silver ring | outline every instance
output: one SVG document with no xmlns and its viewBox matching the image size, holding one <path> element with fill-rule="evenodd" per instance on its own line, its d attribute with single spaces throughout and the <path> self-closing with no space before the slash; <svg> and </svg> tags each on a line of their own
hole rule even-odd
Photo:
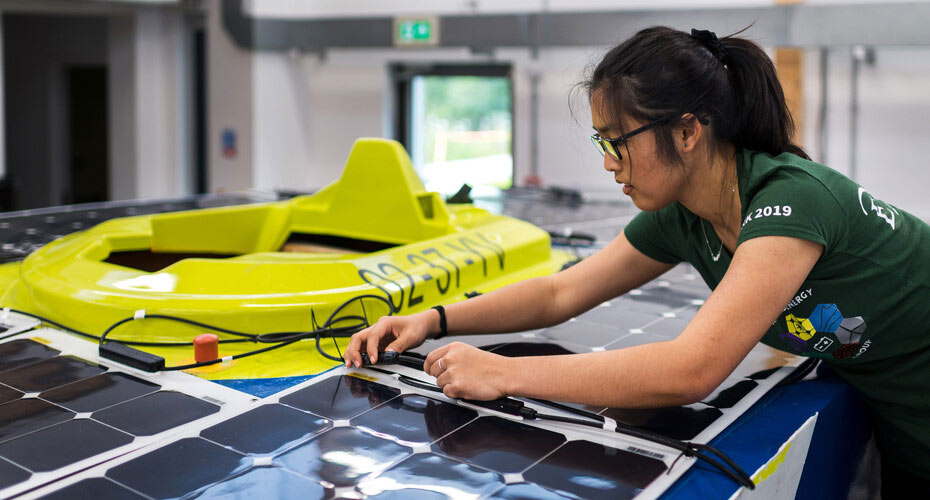
<svg viewBox="0 0 930 500">
<path fill-rule="evenodd" d="M 444 372 L 444 368 L 442 364 L 442 358 L 440 358 L 437 363 L 438 363 L 440 371 L 440 373 Z"/>
</svg>

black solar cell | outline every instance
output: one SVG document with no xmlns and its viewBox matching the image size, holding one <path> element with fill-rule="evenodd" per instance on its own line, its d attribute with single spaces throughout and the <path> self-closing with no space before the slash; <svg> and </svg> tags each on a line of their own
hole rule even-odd
<svg viewBox="0 0 930 500">
<path fill-rule="evenodd" d="M 134 437 L 89 419 L 76 419 L 39 430 L 30 434 L 0 444 L 0 455 L 34 472 L 47 472 L 75 463 L 90 457 L 132 442 Z"/>
<path fill-rule="evenodd" d="M 537 342 L 521 341 L 502 344 L 483 346 L 481 348 L 503 356 L 513 357 L 522 356 L 545 356 L 552 355 L 573 354 L 581 351 L 579 350 L 573 351 L 562 345 L 554 342 L 537 341 Z"/>
<path fill-rule="evenodd" d="M 332 419 L 348 419 L 354 417 L 371 408 L 397 397 L 400 391 L 381 384 L 349 376 L 336 376 L 324 380 L 285 396 L 280 399 L 281 403 Z"/>
<path fill-rule="evenodd" d="M 641 328 L 661 318 L 662 313 L 672 311 L 671 307 L 662 307 L 652 311 L 643 311 L 635 302 L 615 300 L 610 302 L 611 306 L 598 306 L 578 316 L 579 320 L 600 325 L 610 328 L 621 330 L 625 333 L 634 328 Z"/>
<path fill-rule="evenodd" d="M 23 396 L 22 392 L 11 388 L 4 385 L 0 385 L 0 404 L 1 404 L 16 400 Z"/>
<path fill-rule="evenodd" d="M 228 449 L 199 438 L 185 438 L 107 470 L 106 476 L 141 493 L 157 498 L 174 498 L 183 496 L 217 482 L 224 480 L 236 472 L 245 470 L 252 461 L 242 455 Z"/>
<path fill-rule="evenodd" d="M 20 467 L 0 458 L 0 489 L 15 485 L 23 482 L 30 478 L 31 474 L 30 472 Z"/>
<path fill-rule="evenodd" d="M 160 391 L 95 412 L 92 416 L 95 419 L 134 435 L 139 436 L 153 435 L 166 430 L 171 429 L 219 411 L 220 407 L 216 405 L 181 393 L 170 391 Z"/>
<path fill-rule="evenodd" d="M 0 405 L 0 441 L 11 439 L 36 430 L 68 420 L 74 417 L 74 413 L 42 400 L 31 398 L 27 398 Z"/>
<path fill-rule="evenodd" d="M 745 379 L 732 384 L 725 383 L 711 394 L 705 402 L 708 406 L 713 406 L 717 408 L 731 408 L 758 386 L 758 383 L 752 380 Z"/>
<path fill-rule="evenodd" d="M 457 429 L 477 417 L 477 411 L 418 395 L 403 395 L 352 420 L 350 424 L 361 429 L 408 446 L 426 445 Z"/>
<path fill-rule="evenodd" d="M 566 342 L 590 348 L 604 346 L 629 334 L 628 330 L 618 327 L 577 319 L 541 331 L 539 335 L 544 338 Z"/>
<path fill-rule="evenodd" d="M 0 372 L 46 359 L 54 357 L 60 352 L 32 340 L 24 339 L 18 339 L 0 345 Z"/>
<path fill-rule="evenodd" d="M 440 492 L 444 494 L 443 498 L 475 498 L 499 489 L 503 481 L 502 476 L 461 462 L 429 453 L 414 455 L 396 464 L 380 475 L 367 478 L 360 482 L 358 489 L 371 498 L 421 498 L 420 494 L 427 492 Z"/>
<path fill-rule="evenodd" d="M 204 430 L 200 433 L 202 437 L 232 448 L 244 454 L 270 454 L 287 449 L 300 442 L 308 439 L 315 434 L 328 428 L 332 424 L 328 420 L 280 404 L 268 404 L 254 409 Z"/>
<path fill-rule="evenodd" d="M 559 494 L 535 484 L 529 483 L 517 483 L 519 484 L 507 485 L 492 494 L 488 499 L 501 500 L 564 500 L 568 497 Z"/>
<path fill-rule="evenodd" d="M 701 404 L 655 409 L 619 409 L 609 408 L 601 414 L 620 422 L 649 430 L 671 438 L 682 440 L 691 440 L 708 427 L 723 414 L 719 409 L 707 407 Z"/>
<path fill-rule="evenodd" d="M 332 498 L 320 483 L 313 482 L 289 472 L 273 467 L 259 467 L 250 469 L 243 473 L 208 488 L 196 497 L 199 500 L 206 500 L 210 499 L 225 500 L 236 498 L 297 499 L 315 499 Z"/>
<path fill-rule="evenodd" d="M 341 427 L 332 429 L 274 459 L 274 463 L 316 481 L 325 481 L 338 487 L 354 486 L 359 480 L 373 473 L 381 472 L 397 461 L 412 454 L 412 449 L 349 427 Z"/>
<path fill-rule="evenodd" d="M 559 433 L 496 417 L 483 417 L 475 420 L 437 442 L 432 448 L 436 452 L 501 473 L 516 473 L 521 472 L 566 441 L 565 436 Z"/>
<path fill-rule="evenodd" d="M 570 441 L 523 474 L 526 479 L 540 484 L 556 491 L 565 491 L 584 499 L 609 499 L 613 500 L 633 497 L 667 469 L 664 463 L 660 460 L 623 450 L 617 449 L 586 441 Z"/>
<path fill-rule="evenodd" d="M 41 497 L 42 500 L 126 500 L 145 499 L 145 497 L 139 495 L 105 478 L 91 478 L 73 484 L 52 493 Z"/>
<path fill-rule="evenodd" d="M 141 396 L 158 390 L 160 386 L 123 373 L 106 373 L 48 390 L 40 394 L 41 398 L 50 401 L 77 412 L 91 412 Z"/>
<path fill-rule="evenodd" d="M 98 366 L 81 359 L 69 356 L 59 356 L 44 360 L 9 370 L 0 373 L 0 382 L 7 385 L 25 392 L 38 392 L 97 375 L 106 371 L 105 367 Z"/>
</svg>

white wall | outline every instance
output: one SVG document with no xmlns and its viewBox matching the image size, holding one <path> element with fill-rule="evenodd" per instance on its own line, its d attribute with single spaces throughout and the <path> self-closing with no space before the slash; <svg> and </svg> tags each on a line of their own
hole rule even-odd
<svg viewBox="0 0 930 500">
<path fill-rule="evenodd" d="M 188 66 L 188 38 L 183 17 L 179 11 L 168 9 L 138 9 L 130 13 L 111 15 L 108 24 L 108 63 L 109 69 L 111 165 L 110 184 L 112 199 L 155 198 L 184 195 L 192 192 L 191 131 L 189 115 Z"/>
<path fill-rule="evenodd" d="M 469 58 L 468 53 L 456 52 L 433 58 L 430 51 L 343 51 L 333 51 L 322 61 L 315 55 L 297 56 L 273 53 L 257 54 L 254 78 L 256 87 L 255 186 L 262 188 L 294 186 L 304 189 L 319 188 L 337 177 L 353 139 L 368 135 L 386 135 L 383 110 L 390 99 L 386 67 L 389 62 L 423 59 L 458 62 Z M 860 86 L 859 182 L 879 196 L 925 218 L 930 218 L 930 199 L 911 187 L 930 180 L 925 144 L 930 136 L 930 123 L 923 118 L 930 115 L 930 48 L 880 48 L 874 67 L 863 67 Z M 529 170 L 529 72 L 540 71 L 539 159 L 541 176 L 546 184 L 574 187 L 591 192 L 609 191 L 615 187 L 602 169 L 600 157 L 589 144 L 590 120 L 584 99 L 578 102 L 573 117 L 567 101 L 573 85 L 583 77 L 585 68 L 599 59 L 604 48 L 543 49 L 538 62 L 532 62 L 526 49 L 498 50 L 496 60 L 514 64 L 515 114 L 515 170 L 517 182 L 522 182 Z M 816 158 L 819 149 L 818 110 L 820 103 L 819 61 L 816 49 L 805 52 L 805 94 L 804 145 L 812 156 L 847 174 L 849 170 L 850 53 L 847 48 L 837 48 L 830 51 L 826 159 Z"/>
<path fill-rule="evenodd" d="M 140 9 L 136 14 L 136 58 L 135 62 L 136 108 L 137 157 L 136 197 L 151 198 L 181 195 L 191 193 L 189 145 L 190 130 L 187 111 L 187 93 L 186 34 L 181 14 L 177 11 L 150 9 Z"/>
<path fill-rule="evenodd" d="M 881 48 L 876 51 L 875 65 L 862 65 L 860 84 L 860 104 L 857 181 L 872 194 L 926 219 L 930 219 L 930 201 L 926 187 L 930 185 L 930 103 L 930 48 Z M 846 57 L 846 64 L 850 65 L 847 53 Z"/>
<path fill-rule="evenodd" d="M 253 61 L 254 103 L 254 186 L 260 188 L 317 189 L 338 178 L 354 139 L 367 136 L 386 137 L 390 135 L 384 113 L 390 106 L 391 96 L 387 65 L 397 61 L 427 61 L 460 62 L 473 60 L 468 50 L 357 51 L 333 50 L 322 60 L 315 54 L 256 53 Z M 533 62 L 526 49 L 513 49 L 501 52 L 494 60 L 514 63 L 515 174 L 519 183 L 530 172 L 530 71 L 541 71 L 539 164 L 545 182 L 587 189 L 603 188 L 604 173 L 600 166 L 600 157 L 589 144 L 590 117 L 583 101 L 576 110 L 577 124 L 572 118 L 568 104 L 568 93 L 582 75 L 582 70 L 596 49 L 559 49 L 542 51 L 539 62 Z"/>
<path fill-rule="evenodd" d="M 351 65 L 344 67 L 320 61 L 317 55 L 303 54 L 288 55 L 257 53 L 254 60 L 254 187 L 268 191 L 277 188 L 303 190 L 319 188 L 338 177 L 355 138 L 367 136 L 383 136 L 381 110 L 387 79 L 383 66 Z"/>
<path fill-rule="evenodd" d="M 391 93 L 387 69 L 389 63 L 422 61 L 437 62 L 488 61 L 488 56 L 455 49 L 379 50 L 330 50 L 321 58 L 316 54 L 254 52 L 250 60 L 240 51 L 239 70 L 249 66 L 252 101 L 250 122 L 244 113 L 239 117 L 255 128 L 250 144 L 253 149 L 252 185 L 261 189 L 317 189 L 337 178 L 354 139 L 365 136 L 389 136 Z M 928 181 L 924 149 L 930 126 L 924 119 L 930 108 L 930 48 L 885 48 L 879 49 L 877 65 L 862 68 L 858 181 L 877 195 L 925 218 L 930 218 L 930 199 L 911 187 Z M 540 51 L 538 60 L 533 61 L 525 48 L 495 50 L 494 62 L 509 62 L 514 66 L 515 180 L 521 184 L 530 170 L 530 77 L 535 71 L 540 74 L 538 154 L 540 173 L 544 183 L 617 196 L 613 182 L 603 170 L 600 157 L 589 144 L 590 118 L 581 92 L 573 113 L 567 102 L 573 86 L 584 77 L 585 70 L 597 61 L 607 47 L 547 48 Z M 849 149 L 850 56 L 848 48 L 832 48 L 829 59 L 829 109 L 826 119 L 826 158 L 819 158 L 820 144 L 819 124 L 820 82 L 817 49 L 808 50 L 805 59 L 805 108 L 803 144 L 815 158 L 847 174 L 850 162 Z M 343 2 L 302 2 L 294 0 L 252 0 L 245 3 L 246 12 L 259 17 L 314 17 L 367 15 L 412 13 L 422 8 L 419 2 L 393 2 L 389 10 L 376 2 L 348 5 Z M 575 2 L 529 0 L 506 7 L 510 10 L 582 10 L 616 8 L 615 3 L 596 0 Z M 468 11 L 495 12 L 503 7 L 487 1 L 462 2 L 450 1 L 430 5 L 432 12 L 449 13 Z M 724 0 L 701 7 L 766 5 L 771 3 L 752 0 Z M 681 8 L 680 1 L 661 1 L 659 7 Z M 642 8 L 647 5 L 633 2 L 623 8 Z M 212 96 L 210 115 L 217 121 Z M 211 43 L 217 26 L 211 21 Z M 810 3 L 829 3 L 833 0 L 818 0 Z M 212 130 L 210 141 L 218 139 Z"/>
<path fill-rule="evenodd" d="M 775 3 L 771 0 L 704 0 L 697 2 L 690 0 L 511 0 L 504 2 L 493 0 L 433 0 L 429 2 L 418 0 L 394 0 L 387 2 L 380 0 L 357 0 L 350 2 L 338 0 L 245 0 L 243 9 L 251 16 L 273 18 L 306 18 L 417 15 L 449 15 L 473 13 L 490 14 L 545 11 L 558 12 L 676 9 L 698 8 L 705 9 L 719 8 L 768 7 Z M 807 4 L 864 3 L 874 3 L 874 0 L 808 0 Z"/>
<path fill-rule="evenodd" d="M 856 181 L 874 195 L 930 221 L 930 201 L 922 187 L 930 184 L 930 156 L 926 151 L 930 136 L 930 83 L 930 48 L 902 47 L 877 48 L 875 65 L 861 65 L 859 85 L 859 120 Z M 815 49 L 805 53 L 805 120 L 804 145 L 813 158 L 851 176 L 851 137 L 850 133 L 852 80 L 852 57 L 850 47 L 832 48 L 828 56 L 828 112 L 826 118 L 826 155 L 819 158 L 820 141 L 818 111 L 821 101 L 819 54 Z"/>
<path fill-rule="evenodd" d="M 253 70 L 253 52 L 239 49 L 229 37 L 220 20 L 220 0 L 208 0 L 205 4 L 207 11 L 207 91 L 208 99 L 207 112 L 209 117 L 207 131 L 208 165 L 208 190 L 212 192 L 248 189 L 257 184 L 253 178 Z M 224 129 L 236 130 L 239 150 L 234 158 L 223 156 L 221 134 Z M 277 54 L 281 59 L 286 55 Z"/>
</svg>

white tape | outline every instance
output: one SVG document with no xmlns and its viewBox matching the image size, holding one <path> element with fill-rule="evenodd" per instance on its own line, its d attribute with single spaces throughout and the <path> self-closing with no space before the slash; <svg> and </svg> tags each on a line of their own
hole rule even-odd
<svg viewBox="0 0 930 500">
<path fill-rule="evenodd" d="M 228 363 L 232 361 L 233 360 L 233 356 L 229 355 L 231 356 L 226 356 L 222 358 L 221 357 L 222 363 Z"/>
<path fill-rule="evenodd" d="M 617 428 L 617 424 L 616 420 L 608 417 L 604 417 L 603 429 L 611 432 L 615 432 Z"/>
<path fill-rule="evenodd" d="M 10 313 L 10 309 L 9 307 L 5 307 L 2 311 L 2 314 L 0 314 L 0 319 L 5 319 L 9 317 Z"/>
<path fill-rule="evenodd" d="M 143 308 L 134 312 L 134 320 L 139 320 L 145 318 L 146 312 Z"/>
</svg>

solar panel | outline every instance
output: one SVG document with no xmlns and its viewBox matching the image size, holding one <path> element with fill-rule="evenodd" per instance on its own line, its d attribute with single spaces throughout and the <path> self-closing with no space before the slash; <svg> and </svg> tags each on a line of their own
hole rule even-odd
<svg viewBox="0 0 930 500">
<path fill-rule="evenodd" d="M 255 495 L 282 498 L 528 498 L 654 498 L 695 462 L 664 446 L 624 435 L 569 424 L 527 421 L 479 408 L 401 383 L 397 377 L 365 369 L 350 370 L 340 367 L 331 372 L 245 406 L 208 426 L 187 426 L 152 447 L 137 450 L 25 496 L 36 499 L 64 488 L 87 488 L 91 481 L 109 488 L 122 488 L 154 498 L 189 496 Z M 742 413 L 719 401 L 736 391 L 744 395 L 738 405 L 748 405 L 792 370 L 785 367 L 757 380 L 739 376 L 714 393 L 706 403 L 652 410 L 594 409 L 605 416 L 678 439 L 707 442 Z M 427 379 L 422 372 L 403 367 L 391 367 L 407 375 Z M 546 343 L 518 342 L 505 345 L 540 346 Z M 764 352 L 756 352 L 749 360 L 767 359 Z M 558 410 L 539 407 L 540 411 L 568 415 Z"/>
<path fill-rule="evenodd" d="M 148 374 L 99 360 L 96 354 L 96 344 L 50 329 L 39 329 L 0 341 L 0 492 L 0 496 L 6 497 L 26 491 L 133 450 L 144 447 L 163 439 L 185 426 L 210 423 L 209 417 L 221 420 L 231 413 L 236 413 L 254 398 L 183 373 Z M 93 482 L 119 499 L 129 497 L 115 482 Z M 74 497 L 80 497 L 81 491 L 94 492 L 82 486 L 72 486 Z"/>
<path fill-rule="evenodd" d="M 90 469 L 25 495 L 30 499 L 53 493 L 79 498 L 99 489 L 116 497 L 253 494 L 335 496 L 379 498 L 425 498 L 457 494 L 499 498 L 576 496 L 586 498 L 648 498 L 657 495 L 694 462 L 670 449 L 622 435 L 557 423 L 524 422 L 401 384 L 396 378 L 368 370 L 337 370 L 261 400 L 182 373 L 147 374 L 97 359 L 95 344 L 47 328 L 3 340 L 0 350 L 0 495 L 20 493 L 88 467 Z M 688 273 L 677 272 L 670 281 L 612 300 L 576 319 L 548 329 L 507 335 L 476 336 L 428 342 L 415 351 L 425 353 L 444 343 L 461 340 L 505 356 L 546 355 L 606 350 L 675 338 L 696 310 L 700 295 L 688 290 L 670 291 Z M 762 346 L 756 348 L 725 382 L 702 403 L 654 410 L 626 410 L 570 405 L 673 438 L 707 442 L 789 372 L 797 360 Z M 409 376 L 430 379 L 421 372 L 404 367 L 390 367 Z"/>
<path fill-rule="evenodd" d="M 656 498 L 695 462 L 658 444 L 605 431 L 559 423 L 523 421 L 402 384 L 397 377 L 365 369 L 333 371 L 260 400 L 183 373 L 147 374 L 97 359 L 95 344 L 47 329 L 16 336 L 7 325 L 25 318 L 0 312 L 0 336 L 11 337 L 0 345 L 0 497 L 32 490 L 22 498 L 132 498 L 253 496 L 279 498 L 447 498 L 452 495 L 479 498 Z M 608 350 L 676 338 L 710 293 L 690 266 L 677 266 L 660 280 L 607 302 L 569 322 L 539 331 L 431 340 L 412 352 L 423 354 L 449 342 L 461 341 L 507 356 L 548 355 Z M 570 405 L 673 438 L 707 443 L 792 370 L 799 360 L 762 346 L 756 348 L 721 386 L 700 404 L 645 410 L 626 410 Z M 506 209 L 558 230 L 567 222 L 605 238 L 614 236 L 621 224 L 616 216 L 605 220 L 602 206 L 566 208 L 555 218 L 541 215 L 537 204 L 509 199 Z M 389 367 L 409 376 L 431 381 L 424 373 L 404 367 Z M 568 416 L 566 412 L 529 403 L 538 410 Z"/>
</svg>

